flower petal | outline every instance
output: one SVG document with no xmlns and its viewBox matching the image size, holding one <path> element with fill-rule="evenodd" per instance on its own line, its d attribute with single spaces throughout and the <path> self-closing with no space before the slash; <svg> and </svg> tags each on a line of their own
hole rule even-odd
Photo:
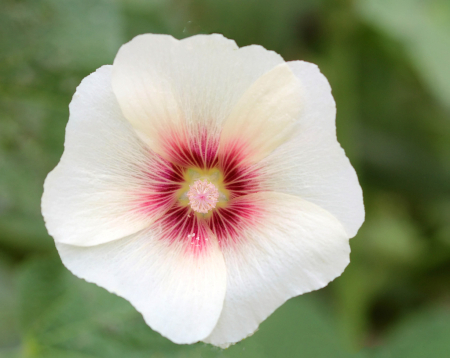
<svg viewBox="0 0 450 358">
<path fill-rule="evenodd" d="M 189 240 L 171 241 L 163 238 L 156 227 L 125 238 L 108 243 L 91 247 L 81 247 L 62 244 L 56 244 L 63 262 L 69 270 L 79 277 L 96 284 L 128 300 L 142 315 L 149 326 L 174 342 L 180 344 L 196 342 L 204 338 L 212 331 L 220 315 L 226 290 L 226 270 L 222 254 L 213 235 L 209 232 L 209 239 L 201 251 L 192 251 Z"/>
<path fill-rule="evenodd" d="M 299 116 L 302 106 L 302 102 L 299 94 L 301 90 L 299 81 L 288 65 L 284 62 L 259 78 L 246 92 L 233 109 L 229 117 L 226 121 L 220 138 L 219 157 L 223 158 L 221 162 L 226 162 L 237 157 L 246 162 L 257 162 L 269 154 L 288 139 L 295 123 Z"/>
<path fill-rule="evenodd" d="M 299 196 L 324 208 L 341 221 L 350 237 L 355 236 L 364 219 L 364 208 L 361 188 L 356 173 L 338 142 L 336 138 L 335 118 L 336 112 L 335 102 L 331 94 L 331 89 L 326 79 L 320 72 L 316 65 L 300 61 L 288 63 L 300 81 L 302 89 L 299 98 L 303 104 L 302 112 L 291 139 L 280 147 L 260 163 L 260 171 L 265 173 L 267 189 Z"/>
<path fill-rule="evenodd" d="M 188 147 L 194 142 L 194 147 L 201 147 L 197 151 L 202 155 L 216 148 L 222 124 L 248 87 L 263 74 L 284 61 L 280 56 L 259 46 L 250 46 L 239 49 L 234 41 L 227 39 L 220 35 L 197 35 L 180 41 L 166 35 L 147 34 L 138 36 L 121 47 L 114 61 L 113 88 L 125 116 L 135 128 L 139 134 L 153 150 L 172 161 L 185 165 L 172 149 L 177 146 L 183 149 L 196 150 Z M 201 139 L 202 143 L 196 143 Z"/>
<path fill-rule="evenodd" d="M 65 150 L 60 162 L 48 176 L 45 182 L 42 203 L 42 212 L 49 232 L 57 242 L 85 246 L 95 245 L 124 237 L 137 232 L 148 226 L 171 206 L 174 192 L 180 187 L 176 175 L 168 163 L 151 152 L 138 138 L 133 129 L 123 116 L 111 88 L 111 66 L 104 66 L 83 80 L 78 88 L 70 105 L 70 117 L 66 130 Z"/>
<path fill-rule="evenodd" d="M 278 307 L 291 297 L 321 288 L 341 274 L 349 262 L 350 249 L 347 234 L 338 219 L 316 205 L 297 197 L 280 193 L 266 192 L 242 197 L 236 200 L 251 200 L 265 210 L 265 214 L 260 217 L 258 225 L 248 226 L 244 231 L 240 240 L 227 240 L 230 244 L 222 247 L 227 269 L 227 290 L 222 314 L 214 331 L 203 341 L 219 346 L 225 347 L 240 340 L 253 333 L 261 322 L 265 319 Z"/>
</svg>

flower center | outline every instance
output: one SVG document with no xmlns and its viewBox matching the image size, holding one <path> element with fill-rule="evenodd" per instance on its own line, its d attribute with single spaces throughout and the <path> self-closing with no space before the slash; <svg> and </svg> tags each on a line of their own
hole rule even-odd
<svg viewBox="0 0 450 358">
<path fill-rule="evenodd" d="M 195 211 L 201 213 L 206 213 L 215 207 L 219 197 L 219 192 L 215 185 L 211 183 L 208 183 L 206 179 L 204 180 L 197 180 L 191 185 L 187 195 L 189 199 L 191 208 Z"/>
</svg>

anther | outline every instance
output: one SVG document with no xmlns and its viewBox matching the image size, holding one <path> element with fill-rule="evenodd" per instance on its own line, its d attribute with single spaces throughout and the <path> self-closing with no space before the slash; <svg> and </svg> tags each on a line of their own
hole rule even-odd
<svg viewBox="0 0 450 358">
<path fill-rule="evenodd" d="M 187 195 L 189 199 L 191 208 L 195 211 L 201 213 L 206 213 L 215 207 L 219 197 L 219 192 L 217 188 L 212 183 L 208 183 L 206 179 L 204 180 L 197 180 L 191 185 Z"/>
</svg>

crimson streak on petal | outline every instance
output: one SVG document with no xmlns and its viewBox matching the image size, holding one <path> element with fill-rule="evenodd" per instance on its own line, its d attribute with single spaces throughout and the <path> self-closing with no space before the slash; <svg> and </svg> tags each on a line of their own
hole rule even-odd
<svg viewBox="0 0 450 358">
<path fill-rule="evenodd" d="M 209 169 L 217 165 L 218 137 L 215 135 L 209 134 L 206 129 L 197 130 L 197 135 L 182 133 L 171 132 L 173 133 L 164 139 L 164 151 L 169 159 L 172 162 L 184 167 L 196 167 L 202 169 Z"/>
<path fill-rule="evenodd" d="M 182 186 L 184 179 L 183 174 L 186 169 L 171 163 L 159 156 L 157 156 L 158 160 L 147 165 L 143 175 L 146 185 L 144 185 L 144 190 L 140 192 L 138 203 L 139 211 L 148 214 L 154 214 L 156 211 L 161 213 L 169 209 L 176 202 L 176 193 Z M 150 155 L 156 156 L 155 152 Z"/>
<path fill-rule="evenodd" d="M 189 206 L 183 206 L 176 203 L 158 220 L 154 224 L 154 229 L 156 229 L 162 240 L 167 240 L 172 244 L 179 244 L 180 241 L 185 243 L 186 250 L 195 254 L 200 254 L 205 252 L 213 239 L 211 233 L 202 217 L 198 216 Z"/>
<path fill-rule="evenodd" d="M 263 213 L 262 206 L 253 200 L 251 194 L 256 193 L 262 190 L 262 183 L 260 170 L 250 163 L 245 153 L 246 144 L 228 146 L 225 153 L 222 147 L 219 153 L 218 142 L 215 136 L 207 134 L 206 130 L 200 130 L 198 137 L 177 134 L 173 134 L 164 143 L 165 156 L 168 160 L 159 157 L 158 164 L 150 166 L 151 170 L 147 171 L 149 182 L 148 193 L 143 194 L 140 207 L 149 214 L 161 209 L 165 213 L 152 225 L 159 233 L 161 240 L 167 240 L 171 243 L 184 243 L 187 250 L 191 253 L 199 254 L 205 251 L 213 238 L 217 237 L 220 246 L 235 244 L 244 238 L 243 233 L 246 229 L 256 225 Z M 185 173 L 188 168 L 207 169 L 218 168 L 222 174 L 223 185 L 228 201 L 223 202 L 204 215 L 194 212 L 190 206 L 177 200 L 177 191 L 182 188 L 185 180 Z"/>
<path fill-rule="evenodd" d="M 221 247 L 237 244 L 244 239 L 244 231 L 258 224 L 260 221 L 264 213 L 263 206 L 257 202 L 250 196 L 243 196 L 230 201 L 226 207 L 217 208 L 207 220 L 208 225 L 217 238 Z"/>
<path fill-rule="evenodd" d="M 249 161 L 248 151 L 246 151 L 246 145 L 242 143 L 238 144 L 236 143 L 233 145 L 227 145 L 220 148 L 218 155 L 218 166 L 223 175 L 225 189 L 229 191 L 231 199 L 261 191 L 262 187 L 261 174 L 259 169 Z"/>
</svg>

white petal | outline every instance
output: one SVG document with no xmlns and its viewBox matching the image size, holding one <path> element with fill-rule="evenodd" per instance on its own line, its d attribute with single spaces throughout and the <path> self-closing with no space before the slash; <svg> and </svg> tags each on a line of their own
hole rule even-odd
<svg viewBox="0 0 450 358">
<path fill-rule="evenodd" d="M 79 277 L 96 284 L 128 300 L 143 316 L 148 325 L 177 344 L 194 343 L 206 337 L 212 330 L 216 324 L 221 311 L 226 289 L 226 272 L 223 257 L 213 236 L 209 236 L 208 247 L 199 254 L 191 253 L 188 240 L 175 243 L 161 238 L 157 231 L 147 229 L 142 232 L 117 241 L 91 247 L 81 247 L 62 244 L 57 244 L 58 251 L 66 267 Z"/>
<path fill-rule="evenodd" d="M 223 248 L 227 272 L 227 290 L 223 310 L 217 326 L 205 342 L 224 347 L 240 340 L 253 333 L 261 322 L 265 319 L 278 307 L 291 297 L 321 288 L 341 274 L 349 262 L 350 249 L 346 232 L 337 219 L 326 211 L 315 205 L 297 197 L 284 194 L 269 192 L 249 195 L 259 202 L 266 214 L 259 218 L 258 224 L 244 231 L 242 238 Z"/>
<path fill-rule="evenodd" d="M 299 93 L 301 89 L 299 81 L 288 65 L 284 63 L 279 65 L 259 78 L 247 91 L 236 105 L 225 123 L 220 139 L 220 154 L 225 155 L 242 156 L 251 162 L 256 162 L 262 159 L 287 140 L 292 133 L 292 128 L 299 117 L 302 103 Z"/>
<path fill-rule="evenodd" d="M 297 61 L 288 63 L 300 81 L 302 89 L 299 95 L 304 106 L 291 140 L 281 146 L 261 163 L 262 170 L 266 175 L 269 190 L 291 194 L 299 196 L 326 209 L 341 221 L 350 237 L 355 236 L 364 219 L 364 208 L 361 188 L 356 174 L 344 152 L 337 141 L 335 123 L 336 108 L 328 82 L 315 65 L 305 62 Z"/>
<path fill-rule="evenodd" d="M 179 41 L 170 36 L 164 35 L 147 34 L 138 36 L 121 47 L 114 61 L 113 88 L 125 116 L 153 150 L 170 159 L 164 147 L 165 142 L 169 140 L 186 140 L 185 136 L 198 138 L 204 129 L 210 137 L 218 136 L 223 122 L 229 115 L 232 109 L 250 85 L 263 74 L 284 61 L 280 56 L 259 46 L 250 46 L 239 49 L 236 44 L 220 35 L 198 35 Z"/>
<path fill-rule="evenodd" d="M 49 232 L 57 242 L 86 246 L 98 244 L 128 236 L 150 225 L 170 204 L 161 202 L 154 208 L 145 207 L 145 202 L 152 194 L 157 195 L 152 186 L 158 179 L 153 176 L 166 165 L 139 140 L 131 126 L 122 114 L 111 88 L 111 66 L 104 66 L 83 80 L 76 92 L 70 105 L 70 117 L 66 129 L 65 150 L 60 162 L 48 176 L 45 182 L 42 203 L 42 212 Z"/>
</svg>

